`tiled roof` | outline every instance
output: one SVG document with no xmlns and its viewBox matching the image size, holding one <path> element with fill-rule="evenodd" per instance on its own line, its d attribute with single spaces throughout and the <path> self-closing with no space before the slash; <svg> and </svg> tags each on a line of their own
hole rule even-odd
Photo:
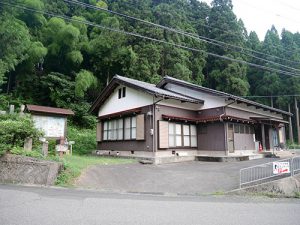
<svg viewBox="0 0 300 225">
<path fill-rule="evenodd" d="M 198 90 L 202 91 L 218 96 L 225 97 L 251 105 L 265 109 L 275 112 L 276 112 L 288 115 L 292 115 L 291 113 L 275 108 L 246 99 L 242 97 L 237 96 L 227 93 L 220 91 L 219 91 L 205 87 L 187 82 L 182 80 L 177 79 L 169 76 L 165 76 L 156 86 L 159 88 L 163 88 L 167 83 L 175 83 Z"/>
<path fill-rule="evenodd" d="M 69 109 L 65 109 L 61 108 L 50 107 L 35 105 L 26 105 L 26 109 L 30 112 L 46 113 L 50 114 L 65 115 L 74 115 L 74 113 L 73 111 Z"/>
<path fill-rule="evenodd" d="M 156 85 L 133 79 L 117 75 L 113 77 L 116 79 L 118 83 L 122 83 L 123 82 L 127 84 L 127 85 L 130 84 L 145 91 L 155 95 L 158 96 L 168 98 L 175 99 L 188 102 L 197 103 L 203 103 L 203 100 L 183 95 L 176 93 L 157 87 L 156 86 Z"/>
</svg>

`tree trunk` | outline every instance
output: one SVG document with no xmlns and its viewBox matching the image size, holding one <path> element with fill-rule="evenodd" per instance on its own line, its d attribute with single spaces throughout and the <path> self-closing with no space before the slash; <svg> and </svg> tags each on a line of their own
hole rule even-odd
<svg viewBox="0 0 300 225">
<path fill-rule="evenodd" d="M 272 95 L 271 97 L 271 105 L 272 109 L 274 107 L 274 103 Z"/>
</svg>

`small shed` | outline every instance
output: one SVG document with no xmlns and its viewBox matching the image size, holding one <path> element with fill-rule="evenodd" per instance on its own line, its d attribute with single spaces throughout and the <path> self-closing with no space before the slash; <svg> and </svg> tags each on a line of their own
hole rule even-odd
<svg viewBox="0 0 300 225">
<path fill-rule="evenodd" d="M 26 105 L 25 110 L 25 112 L 31 113 L 36 128 L 41 130 L 45 133 L 45 138 L 59 139 L 63 137 L 65 140 L 67 133 L 67 117 L 75 114 L 72 110 L 68 109 L 59 108 L 42 106 L 36 105 Z"/>
</svg>

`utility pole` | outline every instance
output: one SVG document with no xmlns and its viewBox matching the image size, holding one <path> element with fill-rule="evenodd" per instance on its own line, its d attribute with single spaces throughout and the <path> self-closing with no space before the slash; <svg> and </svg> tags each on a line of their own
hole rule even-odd
<svg viewBox="0 0 300 225">
<path fill-rule="evenodd" d="M 296 117 L 296 121 L 297 135 L 297 139 L 299 145 L 300 142 L 300 136 L 299 121 L 299 112 L 298 105 L 296 97 L 294 97 L 295 109 Z"/>
<path fill-rule="evenodd" d="M 290 115 L 289 118 L 289 139 L 292 145 L 294 142 L 293 131 L 292 120 Z M 291 113 L 291 107 L 289 102 L 288 107 L 288 112 Z"/>
</svg>

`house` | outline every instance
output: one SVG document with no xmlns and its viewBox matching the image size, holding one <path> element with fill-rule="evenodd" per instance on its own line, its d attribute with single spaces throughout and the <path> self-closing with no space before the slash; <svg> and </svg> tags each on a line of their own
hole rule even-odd
<svg viewBox="0 0 300 225">
<path fill-rule="evenodd" d="M 236 96 L 197 85 L 170 77 L 165 77 L 156 85 L 116 75 L 100 94 L 91 107 L 90 111 L 97 115 L 98 120 L 97 127 L 97 145 L 98 153 L 124 155 L 153 157 L 179 155 L 180 156 L 193 156 L 197 155 L 210 156 L 250 155 L 258 152 L 260 146 L 266 151 L 270 151 L 280 145 L 284 145 L 286 141 L 285 132 L 288 117 L 293 116 L 290 113 Z"/>
<path fill-rule="evenodd" d="M 66 138 L 67 126 L 67 116 L 71 116 L 75 114 L 72 110 L 68 109 L 49 107 L 44 106 L 34 105 L 27 104 L 25 107 L 25 112 L 31 113 L 36 128 L 41 130 L 44 132 L 45 138 L 57 139 Z"/>
</svg>

